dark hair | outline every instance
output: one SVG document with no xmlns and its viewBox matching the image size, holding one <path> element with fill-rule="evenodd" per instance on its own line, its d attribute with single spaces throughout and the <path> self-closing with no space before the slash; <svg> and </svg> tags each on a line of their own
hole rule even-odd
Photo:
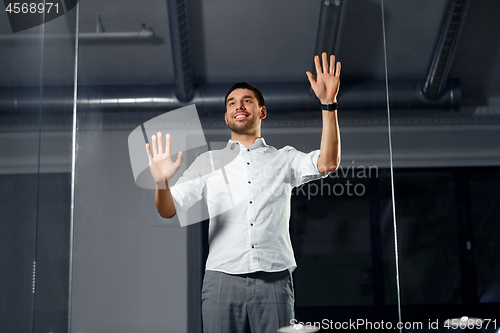
<svg viewBox="0 0 500 333">
<path fill-rule="evenodd" d="M 235 90 L 238 89 L 248 89 L 254 92 L 256 98 L 260 107 L 265 106 L 264 98 L 262 94 L 257 88 L 250 84 L 245 82 L 238 82 L 231 87 L 225 97 L 225 106 L 227 103 L 227 99 L 230 93 Z"/>
</svg>

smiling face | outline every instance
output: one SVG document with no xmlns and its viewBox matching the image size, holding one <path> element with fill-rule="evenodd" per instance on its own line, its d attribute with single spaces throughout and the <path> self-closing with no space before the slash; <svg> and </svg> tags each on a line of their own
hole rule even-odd
<svg viewBox="0 0 500 333">
<path fill-rule="evenodd" d="M 225 119 L 226 123 L 232 132 L 239 134 L 254 135 L 260 136 L 260 130 L 261 120 L 266 117 L 266 110 L 265 106 L 260 106 L 256 97 L 253 91 L 248 89 L 234 89 L 228 96 L 226 102 L 226 110 Z"/>
</svg>

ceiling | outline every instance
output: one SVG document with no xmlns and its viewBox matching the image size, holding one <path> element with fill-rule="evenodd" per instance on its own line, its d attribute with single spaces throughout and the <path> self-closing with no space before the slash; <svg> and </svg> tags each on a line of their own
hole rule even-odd
<svg viewBox="0 0 500 333">
<path fill-rule="evenodd" d="M 263 0 L 245 1 L 223 0 L 188 0 L 188 11 L 193 79 L 195 84 L 232 83 L 239 81 L 258 82 L 307 82 L 305 71 L 311 70 L 317 35 L 321 1 L 303 0 Z M 81 40 L 79 44 L 78 63 L 78 83 L 88 85 L 154 85 L 175 83 L 166 0 L 139 1 L 123 0 L 118 2 L 89 0 L 80 2 L 79 32 L 95 32 L 98 12 L 105 32 L 136 32 L 144 24 L 154 32 L 154 38 L 146 40 Z M 70 38 L 48 38 L 51 34 L 70 33 L 75 30 L 76 10 L 46 24 L 14 35 L 11 30 L 6 15 L 0 15 L 0 87 L 36 85 L 71 85 L 74 79 L 74 41 Z M 496 0 L 477 0 L 472 2 L 450 75 L 460 79 L 464 102 L 478 106 L 500 106 L 500 21 L 496 18 L 500 10 L 500 2 Z M 446 1 L 442 0 L 384 0 L 388 73 L 390 79 L 425 79 Z M 344 81 L 381 80 L 385 77 L 381 0 L 344 0 L 336 54 L 342 65 L 342 77 Z M 35 38 L 21 39 L 22 35 L 34 35 Z M 46 36 L 42 45 L 40 36 Z"/>
<path fill-rule="evenodd" d="M 173 84 L 175 80 L 166 0 L 134 1 L 85 0 L 80 2 L 78 17 L 75 10 L 41 26 L 13 34 L 6 15 L 0 14 L 0 131 L 15 138 L 7 137 L 5 142 L 18 139 L 16 131 L 25 131 L 27 119 L 20 119 L 16 107 L 21 99 L 11 93 L 27 86 L 34 87 L 30 96 L 35 103 L 39 102 L 39 85 L 67 88 L 57 96 L 66 99 L 65 112 L 70 115 L 75 74 L 75 22 L 81 34 L 95 32 L 98 12 L 105 32 L 138 32 L 144 23 L 154 34 L 155 38 L 144 40 L 78 40 L 78 84 L 98 93 L 119 91 L 123 98 L 150 91 L 154 93 L 164 89 L 150 86 Z M 221 83 L 228 87 L 234 82 L 269 83 L 286 88 L 288 83 L 307 83 L 305 71 L 312 69 L 321 5 L 320 0 L 256 0 L 252 1 L 224 0 L 188 0 L 191 62 L 194 84 L 206 87 Z M 423 110 L 391 113 L 391 128 L 394 138 L 396 166 L 499 165 L 498 147 L 500 119 L 500 22 L 500 0 L 474 0 L 471 4 L 451 70 L 451 76 L 460 80 L 462 96 L 462 112 Z M 389 85 L 395 86 L 398 80 L 425 80 L 447 0 L 384 0 Z M 384 40 L 380 0 L 343 0 L 336 55 L 342 63 L 341 94 L 347 91 L 347 82 L 369 82 L 385 79 Z M 344 158 L 368 165 L 373 162 L 382 165 L 388 161 L 386 149 L 387 118 L 385 113 L 368 111 L 361 114 L 346 112 L 339 116 L 342 129 Z M 128 130 L 168 109 L 161 105 L 151 114 L 142 114 L 140 107 L 128 108 L 119 104 L 104 117 L 89 112 L 87 123 Z M 317 124 L 304 123 L 296 111 L 292 117 L 284 121 L 277 112 L 270 113 L 265 126 L 278 127 L 273 133 L 289 134 L 291 130 L 285 126 L 303 126 L 305 131 L 320 130 Z M 29 104 L 29 116 L 34 142 L 38 139 L 38 104 Z M 60 113 L 54 112 L 54 116 L 45 122 L 56 130 L 71 128 L 71 119 L 60 119 Z M 287 143 L 299 147 L 304 137 L 287 135 Z M 44 115 L 53 109 L 49 102 Z M 66 34 L 66 37 L 51 38 L 56 34 Z M 285 107 L 295 102 L 290 99 Z M 224 123 L 216 122 L 225 129 Z M 11 170 L 22 170 L 15 166 Z"/>
</svg>

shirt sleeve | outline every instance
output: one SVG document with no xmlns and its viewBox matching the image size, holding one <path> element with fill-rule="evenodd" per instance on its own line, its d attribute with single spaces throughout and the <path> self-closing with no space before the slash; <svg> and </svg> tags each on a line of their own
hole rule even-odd
<svg viewBox="0 0 500 333">
<path fill-rule="evenodd" d="M 320 150 L 316 150 L 309 153 L 304 153 L 299 151 L 292 147 L 288 146 L 284 148 L 288 156 L 290 163 L 290 173 L 291 185 L 294 187 L 299 186 L 310 181 L 311 181 L 327 177 L 330 173 L 321 174 L 318 168 L 317 163 L 320 154 Z"/>
<path fill-rule="evenodd" d="M 181 213 L 185 212 L 202 198 L 206 183 L 203 175 L 206 174 L 207 160 L 205 156 L 201 154 L 183 174 L 178 180 L 175 185 L 170 188 L 171 192 L 177 212 Z"/>
</svg>

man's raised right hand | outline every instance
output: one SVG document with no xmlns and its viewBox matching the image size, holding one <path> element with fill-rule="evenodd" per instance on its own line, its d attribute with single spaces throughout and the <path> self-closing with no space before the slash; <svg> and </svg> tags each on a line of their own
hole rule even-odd
<svg viewBox="0 0 500 333">
<path fill-rule="evenodd" d="M 150 171 L 158 189 L 166 189 L 169 180 L 173 177 L 180 167 L 183 159 L 182 151 L 178 153 L 177 159 L 174 163 L 170 155 L 171 143 L 171 139 L 169 134 L 165 134 L 166 140 L 165 150 L 163 147 L 162 133 L 158 131 L 157 136 L 153 135 L 152 138 L 153 152 L 151 152 L 151 148 L 149 144 L 146 144 L 146 150 L 148 155 Z"/>
</svg>

